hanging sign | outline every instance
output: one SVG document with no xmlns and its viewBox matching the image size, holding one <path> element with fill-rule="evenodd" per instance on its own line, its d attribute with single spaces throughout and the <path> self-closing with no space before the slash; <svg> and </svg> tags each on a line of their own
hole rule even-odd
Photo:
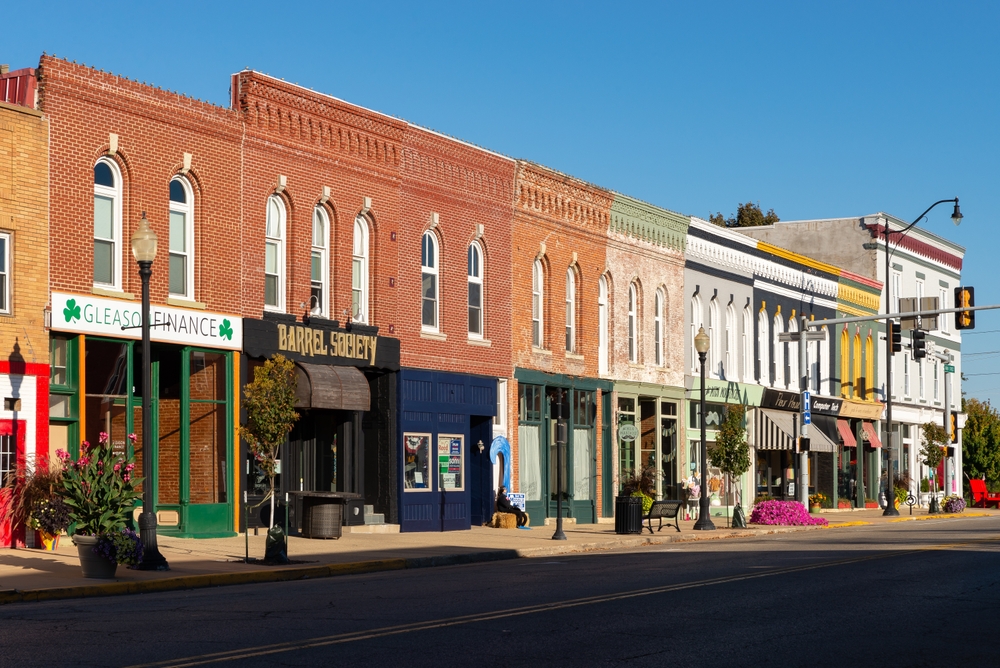
<svg viewBox="0 0 1000 668">
<path fill-rule="evenodd" d="M 110 336 L 118 338 L 141 339 L 142 312 L 140 302 L 52 292 L 52 330 Z M 242 318 L 233 316 L 192 309 L 186 309 L 157 305 L 150 305 L 150 337 L 152 341 L 235 350 L 242 350 L 243 342 Z"/>
<path fill-rule="evenodd" d="M 624 442 L 631 442 L 636 440 L 639 435 L 639 431 L 635 424 L 625 423 L 618 426 L 618 430 L 619 438 Z"/>
</svg>

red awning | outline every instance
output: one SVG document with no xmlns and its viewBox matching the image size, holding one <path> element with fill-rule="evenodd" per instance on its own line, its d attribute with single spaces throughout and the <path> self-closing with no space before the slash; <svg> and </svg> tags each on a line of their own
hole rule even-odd
<svg viewBox="0 0 1000 668">
<path fill-rule="evenodd" d="M 874 425 L 869 421 L 863 421 L 862 426 L 866 436 L 871 446 L 875 448 L 881 448 L 882 445 Z"/>
<path fill-rule="evenodd" d="M 849 422 L 843 419 L 837 419 L 837 425 L 838 431 L 843 441 L 843 445 L 847 447 L 857 447 L 856 439 L 851 430 Z"/>
</svg>

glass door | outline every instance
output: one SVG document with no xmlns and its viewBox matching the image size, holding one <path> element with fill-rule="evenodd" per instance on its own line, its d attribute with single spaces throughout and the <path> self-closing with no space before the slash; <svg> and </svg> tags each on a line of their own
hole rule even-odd
<svg viewBox="0 0 1000 668">
<path fill-rule="evenodd" d="M 230 353 L 188 348 L 183 350 L 181 375 L 185 380 L 181 400 L 181 456 L 182 466 L 181 495 L 186 508 L 185 527 L 187 532 L 202 535 L 229 535 L 232 531 L 232 514 L 229 501 L 231 493 L 232 412 L 229 408 L 232 400 Z"/>
</svg>

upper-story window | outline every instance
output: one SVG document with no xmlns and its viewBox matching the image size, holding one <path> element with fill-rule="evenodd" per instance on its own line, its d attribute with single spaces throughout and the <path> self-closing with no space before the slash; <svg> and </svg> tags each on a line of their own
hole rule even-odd
<svg viewBox="0 0 1000 668">
<path fill-rule="evenodd" d="M 757 339 L 759 365 L 758 380 L 762 385 L 770 385 L 772 381 L 770 360 L 771 342 L 768 317 L 766 310 L 762 307 L 758 315 L 758 341 Z"/>
<path fill-rule="evenodd" d="M 567 270 L 566 279 L 566 290 L 565 303 L 566 307 L 565 344 L 567 352 L 576 352 L 576 311 L 575 307 L 576 293 L 575 273 L 572 267 Z"/>
<path fill-rule="evenodd" d="M 701 300 L 699 294 L 694 294 L 691 299 L 690 341 L 691 369 L 694 374 L 699 373 L 699 355 L 696 350 L 694 341 L 698 331 L 703 325 L 703 317 Z"/>
<path fill-rule="evenodd" d="M 773 330 L 773 339 L 774 353 L 773 360 L 774 374 L 773 372 L 774 384 L 777 387 L 785 387 L 785 350 L 786 344 L 779 341 L 779 335 L 784 332 L 784 321 L 778 312 L 774 317 Z"/>
<path fill-rule="evenodd" d="M 708 312 L 708 323 L 707 332 L 710 340 L 708 355 L 710 377 L 719 377 L 722 355 L 720 339 L 721 325 L 719 318 L 718 300 L 714 297 L 710 300 Z"/>
<path fill-rule="evenodd" d="M 753 351 L 753 344 L 752 311 L 748 303 L 743 310 L 742 321 L 741 345 L 742 365 L 742 382 L 753 382 L 753 362 L 754 358 Z"/>
<path fill-rule="evenodd" d="M 310 298 L 310 314 L 328 318 L 329 312 L 329 218 L 325 209 L 321 205 L 314 208 L 310 268 L 311 293 Z"/>
<path fill-rule="evenodd" d="M 532 345 L 537 348 L 543 348 L 544 337 L 543 302 L 544 272 L 541 261 L 536 259 L 533 264 L 532 271 Z"/>
<path fill-rule="evenodd" d="M 369 300 L 368 296 L 370 255 L 369 228 L 367 219 L 359 215 L 354 222 L 352 261 L 352 288 L 351 317 L 355 322 L 368 323 L 369 313 Z"/>
<path fill-rule="evenodd" d="M 10 233 L 0 233 L 0 313 L 11 314 L 11 301 L 10 297 L 11 283 L 10 250 L 11 238 Z"/>
<path fill-rule="evenodd" d="M 109 159 L 101 159 L 94 166 L 94 285 L 121 290 L 121 255 L 122 217 L 121 176 L 117 165 Z"/>
<path fill-rule="evenodd" d="M 267 207 L 266 224 L 264 280 L 264 306 L 266 310 L 277 311 L 284 311 L 285 305 L 285 246 L 284 239 L 286 223 L 286 208 L 280 197 L 273 195 L 268 198 Z"/>
<path fill-rule="evenodd" d="M 662 289 L 658 289 L 655 293 L 654 298 L 654 356 L 656 365 L 661 367 L 664 363 L 663 347 L 664 305 L 664 295 Z"/>
<path fill-rule="evenodd" d="M 738 356 L 736 345 L 736 338 L 738 327 L 736 320 L 735 309 L 732 304 L 728 304 L 726 311 L 725 336 L 725 359 L 723 371 L 723 377 L 735 381 L 738 377 L 737 365 L 736 361 Z"/>
<path fill-rule="evenodd" d="M 799 352 L 797 343 L 782 344 L 786 347 L 787 364 L 788 368 L 787 383 L 787 388 L 797 391 L 801 389 L 801 379 L 807 369 L 799 370 Z M 789 317 L 787 332 L 798 332 L 798 320 L 794 317 Z"/>
<path fill-rule="evenodd" d="M 608 286 L 608 282 L 606 276 L 600 276 L 599 281 L 598 306 L 599 322 L 598 358 L 599 374 L 604 375 L 608 374 L 609 358 L 609 318 L 608 297 L 609 293 Z"/>
<path fill-rule="evenodd" d="M 949 333 L 950 322 L 952 318 L 952 314 L 943 314 L 938 316 L 938 322 L 940 331 L 945 334 Z M 942 287 L 939 291 L 939 304 L 938 308 L 943 309 L 949 308 L 947 298 L 947 290 Z"/>
<path fill-rule="evenodd" d="M 173 296 L 189 299 L 194 299 L 193 291 L 194 275 L 193 193 L 189 183 L 184 177 L 175 177 L 170 181 L 169 188 L 169 223 L 169 293 Z"/>
<path fill-rule="evenodd" d="M 483 309 L 484 295 L 484 277 L 483 254 L 482 250 L 478 243 L 473 242 L 469 245 L 467 256 L 468 294 L 468 331 L 470 338 L 483 338 L 484 334 Z"/>
<path fill-rule="evenodd" d="M 637 320 L 637 291 L 635 283 L 629 285 L 628 298 L 628 312 L 627 316 L 629 361 L 633 363 L 638 363 L 638 343 Z"/>
<path fill-rule="evenodd" d="M 439 263 L 438 244 L 437 239 L 433 232 L 427 230 L 422 237 L 422 257 L 421 261 L 422 287 L 422 328 L 434 331 L 438 330 L 438 312 L 439 298 L 438 291 Z"/>
</svg>

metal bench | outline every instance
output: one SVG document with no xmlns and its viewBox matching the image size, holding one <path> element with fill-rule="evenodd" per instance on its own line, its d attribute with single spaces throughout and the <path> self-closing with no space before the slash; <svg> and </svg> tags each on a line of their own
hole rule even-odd
<svg viewBox="0 0 1000 668">
<path fill-rule="evenodd" d="M 654 533 L 652 527 L 652 519 L 659 519 L 659 524 L 657 531 L 661 531 L 663 524 L 663 519 L 675 519 L 675 529 L 680 533 L 679 520 L 679 513 L 686 503 L 680 500 L 662 500 L 660 501 L 654 501 L 649 511 L 645 517 L 651 534 Z"/>
</svg>

